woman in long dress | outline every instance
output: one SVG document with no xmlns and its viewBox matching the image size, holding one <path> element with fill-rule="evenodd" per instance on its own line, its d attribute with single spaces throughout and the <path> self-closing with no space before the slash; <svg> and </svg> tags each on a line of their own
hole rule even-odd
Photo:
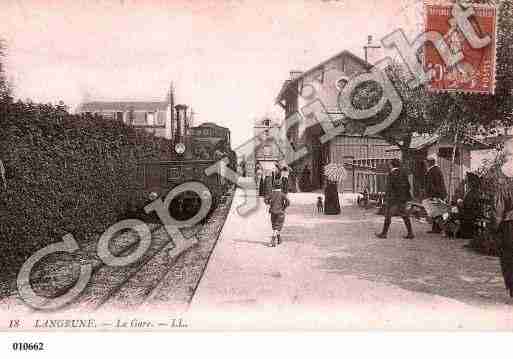
<svg viewBox="0 0 513 359">
<path fill-rule="evenodd" d="M 262 189 L 263 187 L 263 197 L 265 198 L 270 195 L 272 191 L 273 181 L 273 171 L 268 169 L 264 169 L 263 182 Z"/>
<path fill-rule="evenodd" d="M 310 192 L 311 190 L 311 172 L 307 164 L 305 166 L 302 172 L 300 182 L 300 188 L 302 192 Z"/>
<path fill-rule="evenodd" d="M 283 166 L 281 170 L 281 188 L 282 192 L 286 194 L 288 193 L 289 179 L 289 169 L 287 166 Z"/>
<path fill-rule="evenodd" d="M 275 163 L 275 166 L 272 173 L 272 181 L 273 189 L 275 185 L 280 187 L 281 189 L 281 169 L 278 163 Z"/>
<path fill-rule="evenodd" d="M 325 194 L 324 213 L 328 215 L 337 215 L 341 213 L 341 209 L 339 200 L 338 189 L 338 181 L 327 180 L 327 184 L 325 188 Z"/>
<path fill-rule="evenodd" d="M 497 186 L 495 196 L 495 217 L 498 231 L 497 232 L 499 239 L 499 246 L 501 250 L 500 262 L 505 285 L 511 298 L 513 298 L 513 139 L 509 139 L 505 145 L 505 161 L 498 171 L 497 182 Z"/>
<path fill-rule="evenodd" d="M 343 181 L 346 176 L 346 172 L 343 166 L 344 165 L 332 163 L 327 165 L 326 165 L 324 170 L 326 178 L 327 183 L 325 189 L 324 213 L 328 215 L 337 215 L 341 213 L 341 208 L 339 198 L 338 187 L 339 183 Z"/>
<path fill-rule="evenodd" d="M 258 188 L 258 195 L 260 196 L 264 196 L 264 190 L 263 175 L 264 173 L 262 168 L 260 164 L 257 164 L 256 169 L 256 184 Z"/>
</svg>

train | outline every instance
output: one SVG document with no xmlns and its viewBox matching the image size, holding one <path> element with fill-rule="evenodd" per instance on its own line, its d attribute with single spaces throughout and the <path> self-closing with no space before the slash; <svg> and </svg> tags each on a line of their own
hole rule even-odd
<svg viewBox="0 0 513 359">
<path fill-rule="evenodd" d="M 148 222 L 160 222 L 156 213 L 147 214 L 144 210 L 145 206 L 158 198 L 165 199 L 173 189 L 180 191 L 173 198 L 169 207 L 171 217 L 180 221 L 188 220 L 196 215 L 203 205 L 208 202 L 208 213 L 216 208 L 230 189 L 235 185 L 218 173 L 210 173 L 207 169 L 217 164 L 223 158 L 228 169 L 236 171 L 237 160 L 235 152 L 231 149 L 229 129 L 210 122 L 189 129 L 186 134 L 174 143 L 175 158 L 155 161 L 150 161 L 138 164 L 138 174 L 140 186 L 136 192 L 136 199 L 129 211 L 129 216 L 143 219 Z M 195 189 L 187 190 L 186 183 L 201 183 Z M 201 193 L 201 188 L 206 189 Z"/>
</svg>

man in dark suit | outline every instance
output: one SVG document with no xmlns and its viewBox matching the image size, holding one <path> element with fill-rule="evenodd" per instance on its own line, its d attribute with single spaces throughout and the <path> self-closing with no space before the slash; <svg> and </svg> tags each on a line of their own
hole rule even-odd
<svg viewBox="0 0 513 359">
<path fill-rule="evenodd" d="M 393 159 L 389 164 L 390 170 L 387 181 L 387 186 L 385 196 L 385 218 L 382 232 L 375 236 L 379 238 L 386 238 L 391 222 L 392 216 L 398 216 L 402 217 L 407 230 L 407 235 L 403 238 L 408 239 L 413 239 L 414 237 L 412 226 L 406 207 L 407 202 L 411 200 L 410 184 L 407 176 L 400 168 L 402 163 L 397 159 Z"/>
<path fill-rule="evenodd" d="M 447 193 L 444 180 L 443 174 L 441 170 L 437 165 L 435 157 L 430 157 L 426 160 L 426 164 L 428 169 L 425 178 L 425 197 L 429 199 L 436 199 L 443 200 L 447 197 Z M 441 229 L 437 220 L 433 220 L 432 230 L 427 233 L 441 233 Z"/>
</svg>

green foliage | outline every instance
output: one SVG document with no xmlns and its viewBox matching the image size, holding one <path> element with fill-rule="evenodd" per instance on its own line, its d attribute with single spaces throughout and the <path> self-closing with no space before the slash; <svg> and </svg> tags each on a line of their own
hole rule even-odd
<svg viewBox="0 0 513 359">
<path fill-rule="evenodd" d="M 389 143 L 397 145 L 402 149 L 406 151 L 409 147 L 413 133 L 433 133 L 440 126 L 441 120 L 445 117 L 439 113 L 434 114 L 429 112 L 432 107 L 426 105 L 434 100 L 431 98 L 437 95 L 428 92 L 423 85 L 413 89 L 407 86 L 408 72 L 404 65 L 394 62 L 385 68 L 385 73 L 389 78 L 402 101 L 403 109 L 398 119 L 388 128 L 379 135 L 383 136 Z M 361 110 L 370 108 L 377 104 L 383 95 L 383 91 L 380 86 L 372 82 L 365 82 L 355 89 L 352 95 L 352 102 L 355 108 Z M 371 118 L 366 120 L 366 124 L 369 125 L 381 122 L 390 115 L 392 108 L 389 103 L 381 111 Z M 353 121 L 349 120 L 348 127 L 351 132 L 363 133 L 364 127 L 358 127 L 358 121 Z"/>
<path fill-rule="evenodd" d="M 4 65 L 3 66 L 4 52 L 4 44 L 2 40 L 0 38 L 0 102 L 3 102 L 10 101 L 11 90 L 5 76 Z"/>
<path fill-rule="evenodd" d="M 169 141 L 156 138 L 149 134 L 132 128 L 118 121 L 105 120 L 97 117 L 72 115 L 66 112 L 62 106 L 43 105 L 0 102 L 0 157 L 6 168 L 7 189 L 0 190 L 0 252 L 2 256 L 0 271 L 16 271 L 22 262 L 37 250 L 53 242 L 60 241 L 64 234 L 71 233 L 81 244 L 95 238 L 119 218 L 133 199 L 135 189 L 140 186 L 137 182 L 137 164 L 143 161 L 161 159 L 172 159 L 172 149 Z"/>
<path fill-rule="evenodd" d="M 493 1 L 497 4 L 499 11 L 497 42 L 496 91 L 495 95 L 473 95 L 461 93 L 437 93 L 428 91 L 425 86 L 420 86 L 411 90 L 406 84 L 409 77 L 408 71 L 403 64 L 393 63 L 384 70 L 394 85 L 403 101 L 403 111 L 395 123 L 381 134 L 387 141 L 400 147 L 403 153 L 407 154 L 413 133 L 438 133 L 453 137 L 455 133 L 471 135 L 479 134 L 484 135 L 494 131 L 497 126 L 513 126 L 513 0 Z M 356 108 L 363 109 L 370 108 L 378 102 L 382 95 L 382 91 L 373 84 L 366 83 L 364 89 L 358 87 L 353 95 L 352 101 Z M 392 106 L 388 106 L 366 123 L 370 124 L 380 122 L 390 113 Z M 363 132 L 354 121 L 350 120 L 348 127 L 359 132 Z M 492 3 L 488 0 L 479 0 L 472 3 Z"/>
<path fill-rule="evenodd" d="M 497 52 L 497 77 L 496 75 L 497 87 L 496 91 L 497 97 L 497 103 L 500 114 L 508 124 L 513 123 L 513 39 L 513 0 L 506 0 L 501 2 L 500 7 L 500 14 L 498 27 Z"/>
</svg>

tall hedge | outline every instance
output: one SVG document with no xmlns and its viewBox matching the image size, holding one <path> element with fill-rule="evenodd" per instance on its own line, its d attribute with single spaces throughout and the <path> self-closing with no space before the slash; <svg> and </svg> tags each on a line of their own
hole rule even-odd
<svg viewBox="0 0 513 359">
<path fill-rule="evenodd" d="M 0 157 L 6 170 L 7 189 L 0 188 L 0 281 L 17 272 L 23 261 L 36 251 L 50 243 L 60 241 L 63 235 L 70 232 L 80 244 L 94 239 L 124 213 L 136 187 L 136 171 L 138 163 L 146 160 L 171 158 L 171 144 L 166 140 L 156 138 L 149 134 L 129 127 L 120 122 L 88 116 L 70 115 L 63 107 L 18 102 L 2 101 L 0 105 Z"/>
</svg>

